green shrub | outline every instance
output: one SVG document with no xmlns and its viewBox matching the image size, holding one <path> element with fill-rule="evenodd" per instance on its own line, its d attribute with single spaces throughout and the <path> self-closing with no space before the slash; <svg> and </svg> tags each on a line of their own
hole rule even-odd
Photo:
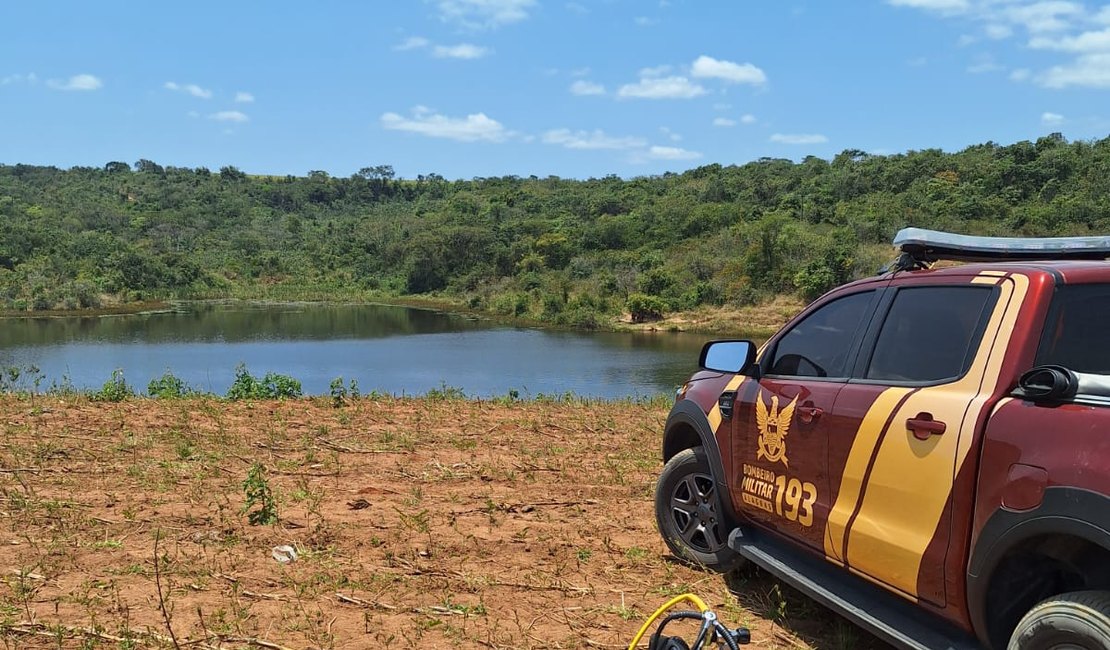
<svg viewBox="0 0 1110 650">
<path fill-rule="evenodd" d="M 195 392 L 188 386 L 186 382 L 172 374 L 168 369 L 161 377 L 151 380 L 148 385 L 148 394 L 152 397 L 160 399 L 180 399 L 186 397 Z"/>
<path fill-rule="evenodd" d="M 282 399 L 299 397 L 302 393 L 302 387 L 299 381 L 286 375 L 269 372 L 261 380 L 251 375 L 245 364 L 240 363 L 236 368 L 236 376 L 226 395 L 228 400 L 261 399 Z"/>
<path fill-rule="evenodd" d="M 630 312 L 633 323 L 642 323 L 661 319 L 667 308 L 666 304 L 661 298 L 640 293 L 634 293 L 629 295 L 627 305 Z"/>
<path fill-rule="evenodd" d="M 449 386 L 442 381 L 440 387 L 431 389 L 426 393 L 425 397 L 430 400 L 448 401 L 465 400 L 466 396 L 464 390 L 458 387 Z"/>
<path fill-rule="evenodd" d="M 99 391 L 94 392 L 90 395 L 90 399 L 94 401 L 111 402 L 119 402 L 135 395 L 134 391 L 127 383 L 122 369 L 116 369 L 102 387 Z"/>
</svg>

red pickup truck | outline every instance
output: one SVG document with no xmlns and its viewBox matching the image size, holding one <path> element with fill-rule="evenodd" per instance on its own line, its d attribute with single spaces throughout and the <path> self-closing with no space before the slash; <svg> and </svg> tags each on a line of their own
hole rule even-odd
<svg viewBox="0 0 1110 650">
<path fill-rule="evenodd" d="M 887 272 L 836 289 L 815 301 L 761 347 L 747 341 L 714 341 L 703 348 L 699 371 L 680 389 L 663 434 L 663 470 L 656 489 L 655 510 L 661 533 L 674 554 L 722 572 L 751 561 L 896 646 L 907 648 L 1110 648 L 1110 262 L 1110 237 L 1031 239 L 979 238 L 906 228 L 895 240 L 902 254 Z M 939 258 L 972 263 L 930 269 Z"/>
</svg>

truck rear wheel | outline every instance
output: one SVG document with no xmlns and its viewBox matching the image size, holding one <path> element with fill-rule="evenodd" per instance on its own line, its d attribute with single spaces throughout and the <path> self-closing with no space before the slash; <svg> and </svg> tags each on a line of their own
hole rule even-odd
<svg viewBox="0 0 1110 650">
<path fill-rule="evenodd" d="M 679 558 L 718 572 L 727 572 L 741 565 L 744 559 L 727 546 L 727 538 L 732 526 L 723 512 L 716 484 L 703 448 L 697 447 L 679 452 L 667 462 L 658 480 L 655 497 L 655 513 L 660 532 L 671 551 Z"/>
<path fill-rule="evenodd" d="M 1110 591 L 1077 591 L 1052 597 L 1034 606 L 1019 622 L 1012 635 L 1007 650 L 1110 650 Z"/>
</svg>

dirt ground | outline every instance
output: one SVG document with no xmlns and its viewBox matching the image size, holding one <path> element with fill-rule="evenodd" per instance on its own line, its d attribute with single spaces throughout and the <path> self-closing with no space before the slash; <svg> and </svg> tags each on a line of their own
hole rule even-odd
<svg viewBox="0 0 1110 650">
<path fill-rule="evenodd" d="M 750 626 L 755 648 L 882 648 L 872 637 L 755 571 L 727 579 L 673 561 L 654 528 L 652 497 L 666 404 L 493 402 L 427 399 L 361 398 L 336 406 L 328 398 L 249 403 L 205 398 L 94 403 L 85 398 L 21 398 L 0 396 L 0 572 L 0 639 L 7 648 L 478 648 L 625 648 L 644 618 L 671 596 L 690 591 L 702 596 L 728 624 Z M 292 545 L 298 558 L 284 565 L 271 556 L 275 546 Z M 248 519 L 268 506 L 278 523 L 252 525 Z M 248 487 L 256 502 L 245 512 Z M 265 469 L 247 480 L 256 463 Z"/>
</svg>

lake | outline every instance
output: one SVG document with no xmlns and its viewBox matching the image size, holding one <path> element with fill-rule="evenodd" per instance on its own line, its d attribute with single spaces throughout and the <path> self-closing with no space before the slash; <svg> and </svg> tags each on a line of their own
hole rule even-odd
<svg viewBox="0 0 1110 650">
<path fill-rule="evenodd" d="M 515 390 L 521 398 L 568 393 L 599 398 L 645 397 L 671 393 L 695 369 L 700 348 L 711 336 L 676 333 L 571 332 L 507 326 L 496 322 L 420 309 L 379 305 L 224 303 L 185 303 L 165 312 L 117 316 L 0 319 L 0 368 L 37 366 L 46 378 L 40 389 L 68 380 L 77 389 L 99 389 L 117 367 L 132 387 L 143 394 L 150 380 L 170 371 L 196 389 L 224 395 L 233 380 L 236 366 L 242 362 L 256 377 L 272 371 L 299 379 L 306 394 L 327 394 L 334 378 L 355 379 L 361 391 L 413 396 L 446 386 L 460 388 L 470 397 L 503 396 Z"/>
</svg>

